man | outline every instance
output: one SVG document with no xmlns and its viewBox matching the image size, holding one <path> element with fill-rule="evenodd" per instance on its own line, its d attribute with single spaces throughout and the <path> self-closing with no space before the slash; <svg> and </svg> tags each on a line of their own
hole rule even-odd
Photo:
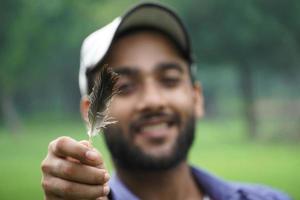
<svg viewBox="0 0 300 200">
<path fill-rule="evenodd" d="M 108 64 L 120 77 L 117 84 L 121 91 L 111 102 L 109 115 L 119 122 L 105 129 L 105 141 L 110 151 L 115 166 L 116 172 L 110 180 L 101 156 L 95 149 L 91 149 L 86 141 L 77 142 L 71 138 L 63 137 L 57 139 L 50 143 L 48 154 L 42 164 L 43 177 L 42 182 L 46 199 L 122 199 L 126 200 L 137 199 L 191 199 L 236 200 L 289 199 L 286 195 L 274 190 L 261 186 L 245 185 L 225 182 L 199 169 L 191 167 L 187 162 L 187 155 L 194 138 L 196 119 L 203 115 L 203 99 L 200 84 L 194 81 L 192 74 L 193 63 L 188 35 L 183 25 L 174 12 L 160 5 L 149 3 L 144 3 L 137 6 L 128 12 L 122 17 L 93 33 L 85 39 L 82 48 L 79 80 L 82 97 L 81 108 L 83 119 L 87 121 L 87 114 L 90 102 L 87 96 L 92 90 L 94 80 L 103 64 Z"/>
</svg>

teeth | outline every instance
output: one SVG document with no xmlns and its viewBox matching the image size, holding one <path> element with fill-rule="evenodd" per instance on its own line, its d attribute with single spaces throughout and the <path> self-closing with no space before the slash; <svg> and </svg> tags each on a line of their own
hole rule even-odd
<svg viewBox="0 0 300 200">
<path fill-rule="evenodd" d="M 159 123 L 161 124 L 147 125 L 143 127 L 142 127 L 141 131 L 144 132 L 156 131 L 159 130 L 167 128 L 167 123 Z"/>
</svg>

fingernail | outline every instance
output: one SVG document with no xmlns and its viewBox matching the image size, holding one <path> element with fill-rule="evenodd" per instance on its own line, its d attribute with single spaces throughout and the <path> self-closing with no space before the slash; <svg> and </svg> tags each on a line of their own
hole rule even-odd
<svg viewBox="0 0 300 200">
<path fill-rule="evenodd" d="M 106 183 L 110 178 L 110 175 L 107 173 L 105 173 L 104 177 Z"/>
<path fill-rule="evenodd" d="M 98 154 L 94 151 L 92 151 L 90 150 L 86 152 L 86 157 L 90 160 L 96 160 L 98 158 Z"/>
<path fill-rule="evenodd" d="M 109 185 L 108 187 L 107 185 L 103 187 L 103 191 L 104 195 L 108 195 L 109 193 L 109 189 L 110 191 Z"/>
</svg>

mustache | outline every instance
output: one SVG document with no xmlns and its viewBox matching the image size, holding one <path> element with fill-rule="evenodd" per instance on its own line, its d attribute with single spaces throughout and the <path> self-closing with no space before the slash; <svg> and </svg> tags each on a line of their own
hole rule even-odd
<svg viewBox="0 0 300 200">
<path fill-rule="evenodd" d="M 162 111 L 157 111 L 153 112 L 147 112 L 143 113 L 130 123 L 129 128 L 132 131 L 136 130 L 140 127 L 152 120 L 156 120 L 163 121 L 167 122 L 169 125 L 174 124 L 179 124 L 181 121 L 180 115 L 175 113 L 170 113 Z"/>
</svg>

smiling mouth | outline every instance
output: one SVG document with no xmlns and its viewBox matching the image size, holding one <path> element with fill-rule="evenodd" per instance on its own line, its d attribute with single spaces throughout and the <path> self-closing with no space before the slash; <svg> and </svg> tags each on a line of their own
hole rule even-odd
<svg viewBox="0 0 300 200">
<path fill-rule="evenodd" d="M 169 125 L 165 122 L 161 122 L 163 123 L 153 124 L 146 125 L 140 128 L 140 132 L 148 132 L 159 131 L 167 129 Z"/>
<path fill-rule="evenodd" d="M 149 118 L 145 118 L 135 122 L 132 127 L 132 128 L 134 135 L 141 136 L 150 139 L 161 139 L 166 137 L 173 132 L 172 128 L 173 129 L 177 123 L 176 117 L 172 115 L 166 115 L 162 116 L 153 116 Z"/>
<path fill-rule="evenodd" d="M 148 111 L 148 112 L 141 113 L 141 115 L 130 123 L 129 128 L 132 137 L 138 136 L 138 138 L 143 137 L 141 138 L 155 139 L 159 139 L 160 140 L 167 137 L 169 135 L 174 133 L 175 129 L 180 129 L 180 115 L 177 113 L 173 112 L 155 111 L 157 112 L 152 111 Z"/>
<path fill-rule="evenodd" d="M 131 127 L 134 132 L 149 131 L 153 131 L 161 129 L 164 129 L 174 125 L 178 120 L 176 120 L 174 116 L 170 116 L 164 115 L 166 116 L 154 116 L 147 118 L 142 118 L 132 123 Z"/>
</svg>

